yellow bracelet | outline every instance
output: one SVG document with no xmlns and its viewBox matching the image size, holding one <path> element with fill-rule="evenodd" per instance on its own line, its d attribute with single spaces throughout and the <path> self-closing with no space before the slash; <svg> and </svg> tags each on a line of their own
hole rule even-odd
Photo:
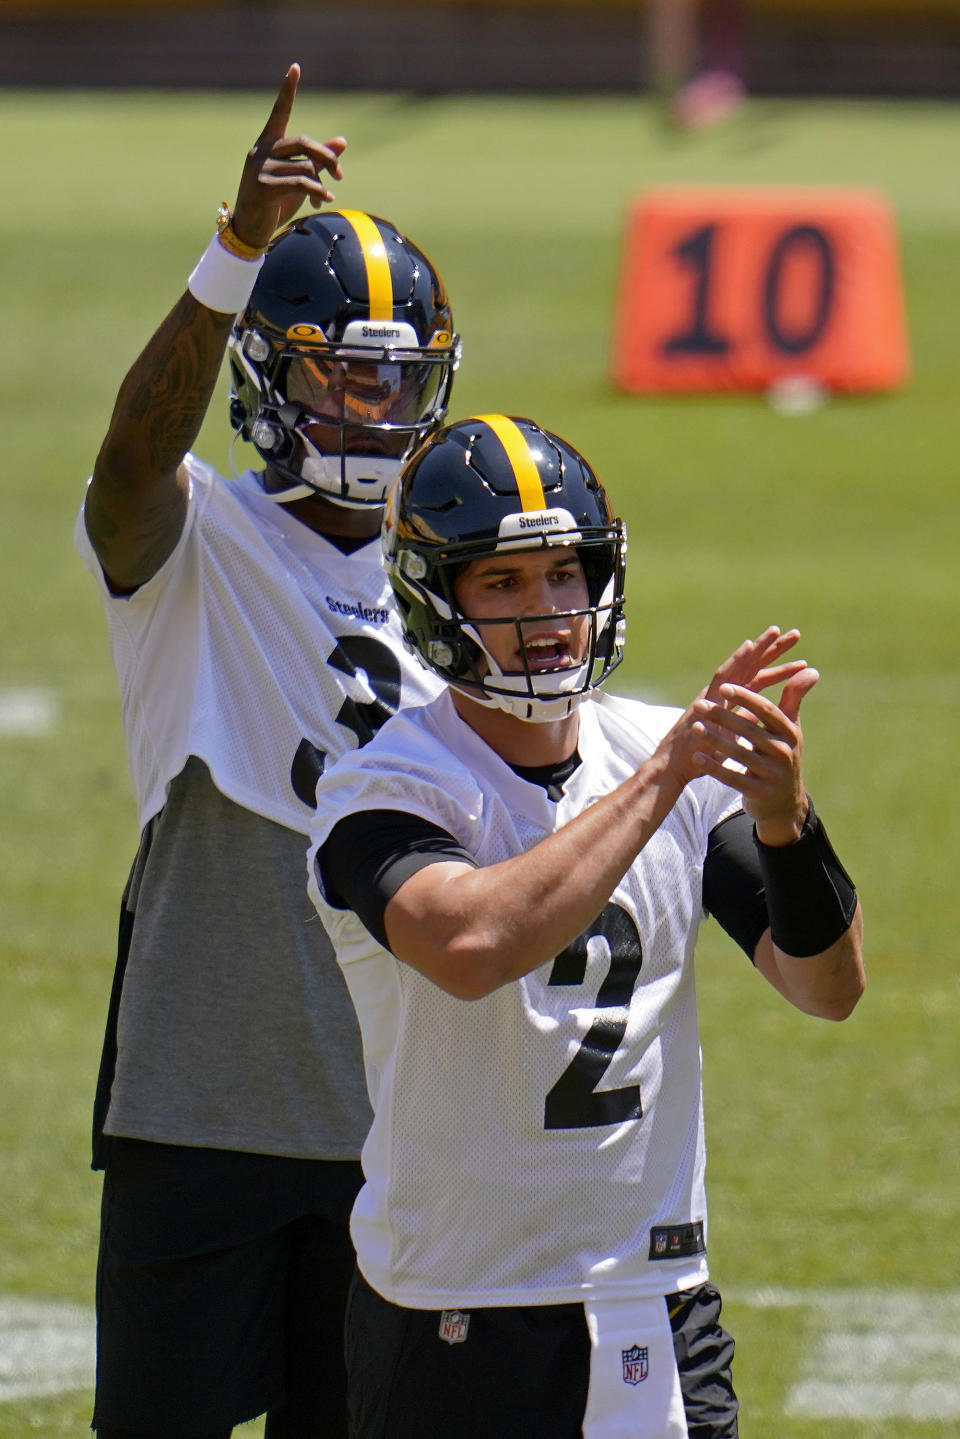
<svg viewBox="0 0 960 1439">
<path fill-rule="evenodd" d="M 222 202 L 218 210 L 217 223 L 217 233 L 219 241 L 225 250 L 239 258 L 246 260 L 259 259 L 265 252 L 267 247 L 254 247 L 241 240 L 235 233 L 232 223 L 232 214 L 226 202 Z"/>
</svg>

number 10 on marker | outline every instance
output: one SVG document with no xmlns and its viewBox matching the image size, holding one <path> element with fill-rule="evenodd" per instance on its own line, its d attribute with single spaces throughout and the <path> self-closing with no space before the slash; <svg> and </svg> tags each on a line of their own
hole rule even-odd
<svg viewBox="0 0 960 1439">
<path fill-rule="evenodd" d="M 881 196 L 862 191 L 792 190 L 778 189 L 675 189 L 651 192 L 630 208 L 613 345 L 613 378 L 622 389 L 639 392 L 764 389 L 778 379 L 802 374 L 837 392 L 892 388 L 906 379 L 908 360 L 896 239 L 890 210 Z"/>
</svg>

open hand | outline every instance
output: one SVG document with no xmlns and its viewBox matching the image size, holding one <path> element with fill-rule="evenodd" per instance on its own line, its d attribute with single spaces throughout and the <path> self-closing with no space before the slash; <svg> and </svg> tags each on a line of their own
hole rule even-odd
<svg viewBox="0 0 960 1439">
<path fill-rule="evenodd" d="M 745 808 L 759 824 L 767 827 L 767 843 L 790 842 L 778 837 L 789 829 L 791 839 L 798 835 L 807 808 L 801 773 L 802 737 L 798 719 L 800 702 L 819 677 L 803 660 L 784 660 L 783 656 L 799 642 L 799 631 L 770 626 L 753 640 L 744 641 L 717 669 L 712 679 L 670 731 L 660 746 L 667 752 L 669 767 L 683 785 L 701 775 L 711 775 L 743 794 Z M 782 682 L 785 689 L 779 706 L 760 692 Z"/>
<path fill-rule="evenodd" d="M 740 685 L 758 692 L 791 679 L 807 667 L 804 660 L 781 662 L 783 655 L 797 644 L 801 634 L 796 628 L 783 632 L 776 626 L 770 626 L 755 639 L 744 641 L 718 668 L 702 695 L 715 703 L 721 700 L 721 691 L 724 684 Z"/>
<path fill-rule="evenodd" d="M 798 715 L 802 701 L 819 679 L 818 672 L 801 661 L 767 666 L 767 661 L 778 659 L 786 640 L 796 643 L 796 631 L 769 641 L 766 658 L 752 680 L 742 678 L 751 668 L 751 659 L 740 656 L 743 647 L 721 669 L 724 673 L 718 685 L 716 677 L 705 693 L 709 707 L 697 716 L 703 741 L 692 758 L 700 774 L 710 774 L 742 793 L 745 811 L 755 820 L 759 837 L 768 845 L 789 844 L 799 836 L 808 807 L 802 772 L 803 737 Z M 779 705 L 759 691 L 783 680 L 785 684 Z"/>
</svg>

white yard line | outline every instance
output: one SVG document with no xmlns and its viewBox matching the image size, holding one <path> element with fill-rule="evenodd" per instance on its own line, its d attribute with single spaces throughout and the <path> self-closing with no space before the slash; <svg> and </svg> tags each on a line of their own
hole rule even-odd
<svg viewBox="0 0 960 1439">
<path fill-rule="evenodd" d="M 94 1381 L 95 1346 L 93 1314 L 83 1306 L 6 1297 L 0 1299 L 0 1402 L 28 1399 L 73 1390 L 92 1388 Z"/>
<path fill-rule="evenodd" d="M 769 1289 L 726 1292 L 727 1300 L 752 1308 L 803 1308 L 811 1312 L 816 1336 L 796 1375 L 790 1376 L 783 1407 L 785 1415 L 808 1419 L 848 1421 L 956 1422 L 960 1417 L 960 1291 L 858 1290 Z M 83 1306 L 0 1297 L 0 1403 L 92 1387 L 94 1380 L 94 1318 Z"/>
<path fill-rule="evenodd" d="M 798 1417 L 843 1420 L 957 1421 L 960 1417 L 960 1291 L 810 1290 L 769 1289 L 728 1295 L 751 1308 L 803 1308 L 816 1311 L 818 1335 L 785 1397 L 784 1413 Z"/>
<path fill-rule="evenodd" d="M 58 697 L 53 690 L 39 687 L 12 687 L 0 689 L 0 738 L 11 737 L 41 737 L 52 733 L 58 723 L 60 706 Z"/>
</svg>

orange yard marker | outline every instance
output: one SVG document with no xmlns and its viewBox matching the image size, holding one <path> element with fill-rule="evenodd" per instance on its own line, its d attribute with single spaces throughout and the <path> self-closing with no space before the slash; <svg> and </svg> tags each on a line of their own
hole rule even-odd
<svg viewBox="0 0 960 1439">
<path fill-rule="evenodd" d="M 838 393 L 895 388 L 907 378 L 909 364 L 898 250 L 892 214 L 883 197 L 871 191 L 815 188 L 706 188 L 656 189 L 637 199 L 628 215 L 613 343 L 612 374 L 616 385 L 633 392 L 683 392 L 719 390 L 763 390 L 778 381 L 800 376 Z"/>
</svg>

